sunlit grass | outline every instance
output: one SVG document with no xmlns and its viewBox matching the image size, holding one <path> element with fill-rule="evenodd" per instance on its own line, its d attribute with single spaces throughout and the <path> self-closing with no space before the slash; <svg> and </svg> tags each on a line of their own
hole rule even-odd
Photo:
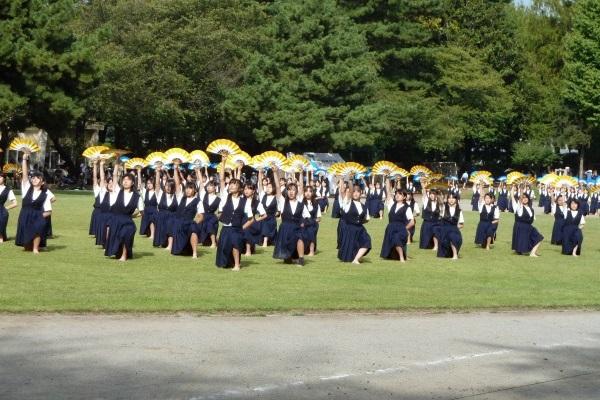
<svg viewBox="0 0 600 400">
<path fill-rule="evenodd" d="M 438 309 L 599 307 L 600 303 L 600 220 L 590 217 L 584 232 L 585 238 L 582 256 L 577 259 L 560 254 L 560 249 L 549 244 L 552 221 L 551 217 L 540 215 L 535 224 L 546 238 L 538 259 L 511 254 L 510 243 L 513 215 L 503 213 L 495 249 L 487 252 L 475 246 L 473 242 L 478 215 L 465 211 L 466 225 L 463 231 L 464 244 L 459 261 L 437 259 L 432 251 L 420 250 L 413 244 L 409 249 L 410 260 L 406 265 L 379 259 L 379 253 L 386 221 L 374 220 L 367 225 L 375 246 L 361 267 L 337 262 L 335 246 L 336 221 L 325 216 L 319 234 L 319 253 L 302 268 L 284 264 L 272 259 L 272 248 L 258 251 L 256 255 L 243 261 L 243 269 L 239 274 L 214 267 L 214 250 L 201 248 L 198 261 L 187 257 L 174 257 L 162 250 L 153 248 L 149 239 L 137 236 L 134 248 L 135 258 L 124 264 L 104 257 L 87 233 L 93 197 L 88 193 L 59 193 L 53 217 L 55 238 L 49 241 L 48 251 L 39 256 L 24 252 L 11 241 L 0 245 L 0 310 L 12 312 L 35 311 L 141 311 L 256 312 L 302 310 L 374 310 Z M 14 238 L 18 209 L 11 211 L 8 234 Z"/>
</svg>

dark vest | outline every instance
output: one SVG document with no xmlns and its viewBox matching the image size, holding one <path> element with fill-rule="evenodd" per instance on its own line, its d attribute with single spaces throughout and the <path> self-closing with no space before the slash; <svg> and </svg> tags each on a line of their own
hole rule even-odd
<svg viewBox="0 0 600 400">
<path fill-rule="evenodd" d="M 449 204 L 445 204 L 445 211 L 442 220 L 444 224 L 457 226 L 458 224 L 460 213 L 460 209 L 458 205 L 455 206 L 455 213 L 452 217 L 450 214 L 450 208 Z"/>
<path fill-rule="evenodd" d="M 359 213 L 357 207 L 352 200 L 348 212 L 344 213 L 342 217 L 345 223 L 355 225 L 362 225 L 366 221 L 367 211 L 366 206 L 362 205 L 362 213 Z"/>
<path fill-rule="evenodd" d="M 491 208 L 489 213 L 487 212 L 487 208 L 483 204 L 483 208 L 480 214 L 480 221 L 485 221 L 490 222 L 494 221 L 494 216 L 496 208 L 494 204 Z"/>
<path fill-rule="evenodd" d="M 534 211 L 532 207 L 529 207 L 531 211 L 531 215 L 529 215 L 523 208 L 523 212 L 521 216 L 519 216 L 515 211 L 515 221 L 527 224 L 532 224 L 534 220 Z"/>
<path fill-rule="evenodd" d="M 409 222 L 406 216 L 406 213 L 409 207 L 409 205 L 405 203 L 399 206 L 397 202 L 395 202 L 390 210 L 388 214 L 389 223 L 397 223 L 405 225 Z"/>
<path fill-rule="evenodd" d="M 167 199 L 168 193 L 164 192 L 161 197 L 161 199 L 158 205 L 158 210 L 163 211 L 176 212 L 178 208 L 177 200 L 175 196 L 173 196 L 173 200 L 169 206 L 167 206 Z"/>
<path fill-rule="evenodd" d="M 293 214 L 291 207 L 290 200 L 286 198 L 284 204 L 283 210 L 281 216 L 283 222 L 288 222 L 296 224 L 301 224 L 303 219 L 303 215 L 304 203 L 299 201 L 298 202 L 295 212 Z"/>
<path fill-rule="evenodd" d="M 37 199 L 33 200 L 33 193 L 34 189 L 31 185 L 22 201 L 22 208 L 29 208 L 41 211 L 43 211 L 43 206 L 45 201 L 47 197 L 47 193 L 45 190 L 41 192 Z"/>
<path fill-rule="evenodd" d="M 228 194 L 226 201 L 219 218 L 220 222 L 224 224 L 230 224 L 235 227 L 243 227 L 243 220 L 245 212 L 246 198 L 240 195 L 238 207 L 234 209 L 232 198 L 231 194 Z"/>
<path fill-rule="evenodd" d="M 110 211 L 115 214 L 124 215 L 132 215 L 137 208 L 139 199 L 139 194 L 136 192 L 134 192 L 129 203 L 124 205 L 124 195 L 125 191 L 121 189 L 117 196 L 116 202 L 110 207 Z"/>
<path fill-rule="evenodd" d="M 197 211 L 197 207 L 199 202 L 199 198 L 194 196 L 191 200 L 185 196 L 181 199 L 181 202 L 177 205 L 177 209 L 176 214 L 177 216 L 186 220 L 193 220 L 196 215 Z"/>
<path fill-rule="evenodd" d="M 267 197 L 265 194 L 262 199 L 262 204 L 268 216 L 274 216 L 276 215 L 278 210 L 277 199 L 278 198 L 274 197 L 270 204 L 267 207 L 266 200 L 267 202 Z"/>
<path fill-rule="evenodd" d="M 424 221 L 435 222 L 439 221 L 440 217 L 440 207 L 438 203 L 436 201 L 436 208 L 432 210 L 432 203 L 429 199 L 426 206 L 423 210 L 422 216 L 423 216 Z"/>
<path fill-rule="evenodd" d="M 203 204 L 205 212 L 205 213 L 214 215 L 217 211 L 220 203 L 220 198 L 217 196 L 214 201 L 210 204 L 209 205 L 208 193 L 206 193 L 203 200 Z"/>
<path fill-rule="evenodd" d="M 582 212 L 578 210 L 575 217 L 572 216 L 570 211 L 567 211 L 567 214 L 565 220 L 565 225 L 573 225 L 578 226 L 580 225 L 583 214 Z"/>
</svg>

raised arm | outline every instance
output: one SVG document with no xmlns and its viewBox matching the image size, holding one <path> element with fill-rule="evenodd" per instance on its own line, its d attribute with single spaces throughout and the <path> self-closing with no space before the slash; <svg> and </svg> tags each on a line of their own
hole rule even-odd
<svg viewBox="0 0 600 400">
<path fill-rule="evenodd" d="M 392 189 L 391 188 L 391 182 L 389 178 L 390 177 L 383 176 L 383 177 L 385 184 L 384 186 L 386 191 L 388 194 L 386 198 L 386 203 L 387 203 L 393 200 L 394 198 L 395 197 L 390 195 Z"/>
<path fill-rule="evenodd" d="M 272 166 L 274 183 L 272 184 L 275 186 L 275 190 L 277 198 L 277 199 L 281 199 L 283 197 L 281 189 L 279 182 L 279 170 L 277 166 L 278 165 L 273 164 Z"/>
<path fill-rule="evenodd" d="M 263 180 L 263 172 L 262 168 L 259 168 L 258 171 L 258 177 L 257 186 L 258 192 L 259 194 L 264 193 L 264 190 L 262 182 Z"/>
<path fill-rule="evenodd" d="M 299 174 L 298 191 L 298 198 L 300 198 L 304 196 L 304 173 L 302 169 Z"/>
<path fill-rule="evenodd" d="M 104 165 L 105 167 L 105 160 L 100 160 L 99 165 L 99 186 L 102 188 L 106 189 L 106 185 L 105 170 Z"/>
<path fill-rule="evenodd" d="M 202 194 L 205 190 L 204 185 L 202 181 L 202 171 L 200 167 L 196 166 L 194 169 L 196 178 L 196 184 L 198 191 L 199 194 Z"/>
<path fill-rule="evenodd" d="M 137 168 L 137 188 L 138 192 L 141 192 L 142 188 L 142 179 L 141 168 Z"/>
<path fill-rule="evenodd" d="M 94 160 L 96 161 L 93 161 L 93 175 L 92 177 L 93 187 L 99 187 L 98 174 L 98 165 L 99 161 L 98 160 Z"/>
<path fill-rule="evenodd" d="M 155 181 L 154 188 L 157 195 L 162 192 L 161 181 L 161 172 L 162 168 L 161 166 L 157 166 L 155 169 L 155 178 L 154 176 Z"/>
<path fill-rule="evenodd" d="M 179 171 L 179 166 L 180 165 L 176 164 L 174 166 L 174 177 L 176 188 L 176 194 L 180 194 L 182 191 L 181 181 L 181 177 Z"/>
<path fill-rule="evenodd" d="M 227 155 L 223 153 L 221 164 L 219 168 L 219 185 L 221 197 L 222 196 L 228 195 L 225 192 L 225 166 L 227 159 Z"/>
<path fill-rule="evenodd" d="M 29 166 L 28 161 L 31 153 L 25 152 L 22 157 L 22 174 L 21 179 L 22 183 L 26 183 L 25 184 L 29 182 Z"/>
</svg>

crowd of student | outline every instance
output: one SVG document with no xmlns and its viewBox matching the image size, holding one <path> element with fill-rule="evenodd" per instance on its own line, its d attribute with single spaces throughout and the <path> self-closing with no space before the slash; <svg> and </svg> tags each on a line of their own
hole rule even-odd
<svg viewBox="0 0 600 400">
<path fill-rule="evenodd" d="M 210 175 L 207 168 L 183 169 L 176 163 L 171 170 L 158 166 L 143 175 L 142 170 L 128 171 L 117 161 L 109 176 L 104 160 L 96 160 L 93 165 L 94 202 L 89 231 L 106 256 L 124 261 L 134 256 L 134 241 L 137 230 L 133 218 L 141 213 L 139 234 L 148 237 L 155 247 L 164 249 L 174 255 L 187 255 L 197 258 L 199 245 L 215 248 L 215 266 L 240 270 L 242 255 L 251 256 L 258 246 L 273 246 L 273 258 L 304 266 L 305 256 L 314 256 L 317 250 L 319 225 L 322 214 L 328 210 L 332 194 L 331 216 L 338 219 L 337 248 L 339 260 L 358 264 L 372 248 L 371 238 L 365 225 L 372 218 L 389 217 L 380 253 L 382 258 L 405 262 L 419 222 L 419 249 L 433 249 L 439 257 L 458 259 L 463 241 L 461 230 L 465 222 L 460 205 L 461 188 L 455 183 L 450 183 L 444 197 L 440 191 L 423 186 L 421 203 L 415 200 L 416 189 L 409 181 L 382 176 L 357 182 L 353 177 L 335 176 L 335 186 L 330 188 L 329 180 L 304 172 L 292 174 L 282 172 L 275 164 L 268 170 L 259 170 L 256 184 L 244 179 L 240 169 L 225 171 L 228 156 L 224 155 L 217 174 Z M 503 183 L 497 187 L 474 185 L 471 198 L 471 209 L 480 213 L 474 242 L 489 251 L 495 240 L 501 212 L 512 212 L 515 219 L 512 235 L 512 251 L 535 257 L 544 238 L 534 226 L 535 214 L 532 204 L 536 192 L 528 185 L 507 185 Z M 557 188 L 540 185 L 538 206 L 555 218 L 550 244 L 562 246 L 562 253 L 575 256 L 581 254 L 585 216 L 598 211 L 598 194 L 588 194 L 585 187 Z M 14 244 L 39 253 L 51 231 L 52 202 L 57 199 L 46 187 L 43 175 L 36 172 L 30 173 L 28 165 L 29 153 L 23 155 L 21 187 L 22 201 Z M 6 186 L 5 176 L 0 174 L 0 241 L 7 239 L 8 210 L 17 206 L 17 200 L 12 190 Z"/>
</svg>

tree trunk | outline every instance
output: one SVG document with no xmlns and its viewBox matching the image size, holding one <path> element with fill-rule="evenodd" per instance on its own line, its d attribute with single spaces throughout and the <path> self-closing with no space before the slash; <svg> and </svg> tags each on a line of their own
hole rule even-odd
<svg viewBox="0 0 600 400">
<path fill-rule="evenodd" d="M 584 159 L 585 151 L 583 147 L 579 149 L 579 169 L 578 173 L 579 179 L 582 179 L 584 175 Z"/>
<path fill-rule="evenodd" d="M 54 147 L 61 157 L 65 162 L 65 166 L 69 173 L 69 174 L 77 176 L 78 172 L 77 167 L 73 161 L 70 154 L 68 150 L 63 147 L 60 143 L 59 139 L 61 135 L 55 132 L 51 134 L 49 131 L 45 131 L 48 132 L 48 136 L 51 140 Z"/>
</svg>

